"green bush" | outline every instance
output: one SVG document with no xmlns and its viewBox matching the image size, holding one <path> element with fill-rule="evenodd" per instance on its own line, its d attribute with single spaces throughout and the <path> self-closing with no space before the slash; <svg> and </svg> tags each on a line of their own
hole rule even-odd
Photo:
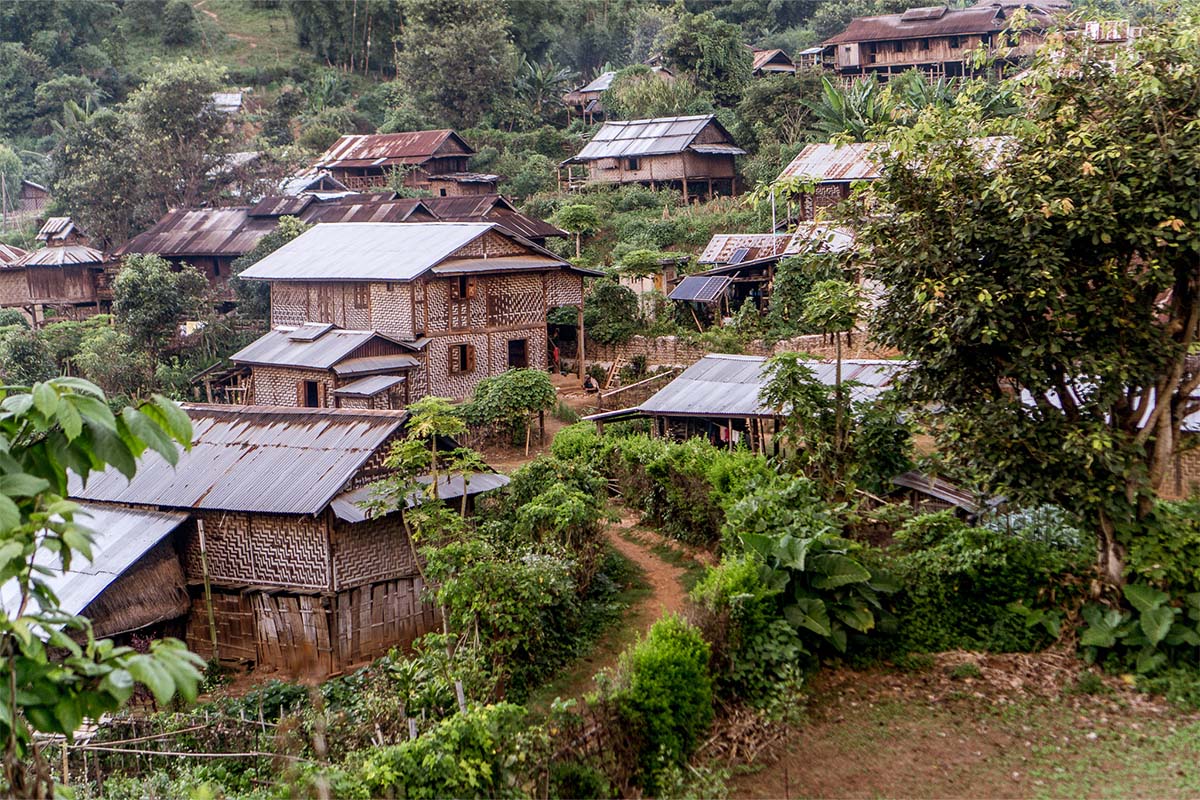
<svg viewBox="0 0 1200 800">
<path fill-rule="evenodd" d="M 1141 527 L 1137 536 L 1127 543 L 1127 575 L 1133 580 L 1150 583 L 1175 595 L 1200 591 L 1200 498 L 1194 497 L 1185 500 L 1159 502 L 1149 524 Z"/>
<path fill-rule="evenodd" d="M 1191 593 L 1178 599 L 1147 584 L 1126 584 L 1121 591 L 1132 609 L 1106 608 L 1093 603 L 1082 608 L 1082 615 L 1088 626 L 1080 636 L 1079 643 L 1088 662 L 1102 661 L 1111 670 L 1134 670 L 1140 674 L 1153 674 L 1169 666 L 1183 666 L 1194 670 L 1200 667 L 1200 593 Z"/>
<path fill-rule="evenodd" d="M 528 785 L 540 761 L 537 757 L 544 749 L 544 734 L 540 727 L 529 727 L 527 712 L 521 706 L 499 704 L 475 709 L 443 720 L 417 738 L 397 745 L 365 751 L 346 773 L 347 780 L 338 781 L 339 795 L 365 797 L 403 797 L 416 800 L 420 798 L 473 797 L 507 798 L 527 796 L 532 787 Z"/>
<path fill-rule="evenodd" d="M 555 436 L 551 444 L 551 453 L 555 458 L 589 466 L 593 465 L 601 450 L 601 439 L 593 422 L 579 422 L 560 430 Z"/>
<path fill-rule="evenodd" d="M 638 774 L 642 787 L 652 796 L 656 790 L 656 774 L 668 765 L 684 763 L 694 750 L 712 719 L 712 682 L 709 672 L 709 646 L 698 630 L 679 617 L 674 615 L 662 618 L 652 626 L 647 636 L 622 655 L 620 665 L 623 684 L 611 698 L 619 716 L 628 729 L 640 741 Z"/>
<path fill-rule="evenodd" d="M 1042 528 L 970 527 L 948 511 L 914 517 L 898 530 L 891 565 L 902 587 L 892 606 L 900 624 L 895 645 L 900 652 L 974 649 L 1006 652 L 1033 650 L 1051 641 L 1053 625 L 1053 616 L 1033 615 L 1034 609 L 1055 609 L 1069 602 L 1073 588 L 1070 578 L 1087 570 L 1091 558 L 1084 547 L 1062 547 L 1041 539 Z"/>
<path fill-rule="evenodd" d="M 779 589 L 768 586 L 763 580 L 762 564 L 755 559 L 743 556 L 727 559 L 707 570 L 705 576 L 692 590 L 691 597 L 696 604 L 716 617 L 716 635 L 712 637 L 714 646 L 712 670 L 719 690 L 727 696 L 735 696 L 754 702 L 768 699 L 778 686 L 797 683 L 799 665 L 806 653 L 795 630 L 784 620 L 779 611 Z"/>
</svg>

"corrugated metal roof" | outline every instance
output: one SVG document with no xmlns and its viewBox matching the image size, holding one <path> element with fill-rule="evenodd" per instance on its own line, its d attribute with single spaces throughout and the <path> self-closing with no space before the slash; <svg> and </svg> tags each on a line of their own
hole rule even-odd
<svg viewBox="0 0 1200 800">
<path fill-rule="evenodd" d="M 371 356 L 343 360 L 333 365 L 333 370 L 338 376 L 343 377 L 386 371 L 406 370 L 420 366 L 420 360 L 413 356 L 402 354 Z"/>
<path fill-rule="evenodd" d="M 349 187 L 336 179 L 329 172 L 322 170 L 311 170 L 304 173 L 286 178 L 279 184 L 279 191 L 284 194 L 291 195 L 298 195 L 304 192 L 317 191 L 350 191 Z"/>
<path fill-rule="evenodd" d="M 243 92 L 214 92 L 212 95 L 212 102 L 215 109 L 223 113 L 235 113 L 241 110 L 243 103 Z"/>
<path fill-rule="evenodd" d="M 979 513 L 983 508 L 976 495 L 944 479 L 929 476 L 917 471 L 910 471 L 892 478 L 891 482 L 898 486 L 914 490 L 951 504 L 972 514 Z"/>
<path fill-rule="evenodd" d="M 444 181 L 458 183 L 497 183 L 502 177 L 497 174 L 468 172 L 454 172 L 452 173 L 441 173 L 429 175 L 427 179 L 432 182 Z"/>
<path fill-rule="evenodd" d="M 568 234 L 550 223 L 522 213 L 500 194 L 487 194 L 450 197 L 439 197 L 423 198 L 422 203 L 439 221 L 488 221 L 497 222 L 512 232 L 533 239 L 568 236 Z"/>
<path fill-rule="evenodd" d="M 447 139 L 453 137 L 464 150 L 463 155 L 471 155 L 475 153 L 458 134 L 448 129 L 437 130 L 361 135 L 343 135 L 320 157 L 313 163 L 314 168 L 386 166 L 401 164 L 419 164 L 431 158 Z"/>
<path fill-rule="evenodd" d="M 173 468 L 159 455 L 149 451 L 140 458 L 137 473 L 130 482 L 114 468 L 91 476 L 86 487 L 72 474 L 69 490 L 74 497 L 96 501 L 170 508 L 308 515 L 318 514 L 341 492 L 365 462 L 403 425 L 406 415 L 402 412 L 248 406 L 194 406 L 184 406 L 192 420 L 195 438 L 192 450 L 180 453 L 178 465 Z"/>
<path fill-rule="evenodd" d="M 492 258 L 457 258 L 432 267 L 433 274 L 445 275 L 513 271 L 559 269 L 563 264 L 560 259 L 534 254 L 522 256 L 499 256 Z"/>
<path fill-rule="evenodd" d="M 743 155 L 747 152 L 741 148 L 731 144 L 694 144 L 687 147 L 691 151 L 702 154 L 721 155 Z"/>
<path fill-rule="evenodd" d="M 276 366 L 323 370 L 331 369 L 361 346 L 374 339 L 379 339 L 399 344 L 398 340 L 372 330 L 355 330 L 333 329 L 313 338 L 299 338 L 294 335 L 298 329 L 288 327 L 276 327 L 230 357 L 233 363 Z"/>
<path fill-rule="evenodd" d="M 725 417 L 773 417 L 772 410 L 762 405 L 758 396 L 764 383 L 763 370 L 767 359 L 763 357 L 725 354 L 711 354 L 703 357 L 639 407 L 641 413 L 651 415 Z M 876 396 L 891 386 L 895 379 L 907 366 L 906 362 L 869 359 L 842 359 L 842 383 L 855 382 L 863 385 L 851 388 L 851 395 L 859 399 L 866 399 Z M 813 371 L 816 379 L 830 386 L 835 385 L 837 364 L 832 361 L 807 360 L 802 362 Z"/>
<path fill-rule="evenodd" d="M 401 223 L 406 222 L 414 215 L 422 216 L 427 220 L 437 218 L 427 207 L 425 199 L 405 198 L 382 202 L 347 198 L 336 202 L 326 203 L 313 210 L 308 221 L 324 223 L 343 223 L 354 222 Z"/>
<path fill-rule="evenodd" d="M 357 380 L 337 388 L 333 392 L 337 396 L 369 398 L 405 382 L 406 378 L 402 376 L 388 375 L 376 375 Z"/>
<path fill-rule="evenodd" d="M 336 516 L 344 521 L 355 523 L 364 521 L 369 518 L 359 504 L 371 499 L 375 488 L 369 484 L 344 493 L 335 498 L 331 503 L 331 508 Z M 469 496 L 477 495 L 504 487 L 511 481 L 507 476 L 497 473 L 474 473 L 467 476 L 466 487 Z M 464 482 L 460 476 L 450 477 L 439 475 L 437 492 L 439 500 L 449 500 L 462 497 Z M 415 492 L 406 499 L 407 507 L 414 507 L 424 496 Z M 431 476 L 426 475 L 416 479 L 427 487 L 433 482 Z"/>
<path fill-rule="evenodd" d="M 250 207 L 247 213 L 251 217 L 264 217 L 297 216 L 317 199 L 312 195 L 284 195 L 265 196 L 257 203 Z"/>
<path fill-rule="evenodd" d="M 603 92 L 609 89 L 616 75 L 616 71 L 605 71 L 587 84 L 576 90 L 581 93 L 586 93 Z"/>
<path fill-rule="evenodd" d="M 49 241 L 53 239 L 62 239 L 74 232 L 82 234 L 82 230 L 78 229 L 70 217 L 62 216 L 60 217 L 49 217 L 40 229 L 35 238 L 39 241 Z"/>
<path fill-rule="evenodd" d="M 986 2 L 967 8 L 948 8 L 942 15 L 917 14 L 905 19 L 905 14 L 891 14 L 854 18 L 842 32 L 824 42 L 826 46 L 848 43 L 990 33 L 1003 30 L 1009 27 L 1013 10 L 1018 6 L 1026 9 L 1028 22 L 1034 30 L 1047 28 L 1056 22 L 1057 9 L 1048 4 L 1025 2 L 996 3 Z"/>
<path fill-rule="evenodd" d="M 262 237 L 274 230 L 278 223 L 277 218 L 249 216 L 249 207 L 236 207 L 200 209 L 179 209 L 170 211 L 148 230 L 136 236 L 114 251 L 114 255 L 121 256 L 132 253 L 154 253 L 166 256 L 240 256 L 250 251 Z"/>
<path fill-rule="evenodd" d="M 109 586 L 130 568 L 148 551 L 187 519 L 187 514 L 118 508 L 88 503 L 82 503 L 74 521 L 94 531 L 93 559 L 90 563 L 81 556 L 74 557 L 70 572 L 61 572 L 61 559 L 58 553 L 40 547 L 35 557 L 35 563 L 55 570 L 54 576 L 42 578 L 58 598 L 63 611 L 70 614 L 79 614 Z M 18 606 L 20 597 L 19 588 L 14 580 L 6 583 L 0 591 L 0 608 L 12 616 Z"/>
<path fill-rule="evenodd" d="M 5 266 L 13 265 L 23 256 L 30 251 L 0 242 L 0 267 Z"/>
<path fill-rule="evenodd" d="M 89 265 L 102 263 L 104 259 L 103 254 L 97 249 L 83 245 L 74 244 L 72 245 L 55 245 L 28 252 L 17 260 L 13 265 L 22 267 L 39 266 Z"/>
<path fill-rule="evenodd" d="M 790 177 L 810 180 L 820 183 L 878 179 L 882 175 L 872 156 L 882 145 L 870 142 L 841 144 L 819 143 L 806 145 L 782 172 L 780 178 Z"/>
<path fill-rule="evenodd" d="M 718 300 L 725 292 L 732 282 L 732 278 L 715 276 L 686 276 L 669 294 L 668 299 L 676 301 L 684 301 L 706 303 L 712 303 Z"/>
<path fill-rule="evenodd" d="M 338 223 L 317 225 L 241 273 L 243 278 L 269 280 L 326 281 L 354 280 L 359 281 L 411 281 L 447 259 L 456 250 L 491 230 L 515 239 L 528 247 L 532 253 L 548 254 L 555 263 L 548 263 L 547 268 L 570 266 L 541 248 L 504 230 L 493 223 L 422 222 L 399 225 L 380 223 Z"/>
<path fill-rule="evenodd" d="M 737 250 L 744 249 L 748 251 L 742 260 L 746 261 L 768 256 L 779 255 L 785 250 L 792 237 L 788 234 L 715 234 L 699 257 L 699 262 L 709 264 L 728 264 L 730 257 Z"/>
<path fill-rule="evenodd" d="M 606 158 L 630 157 L 681 153 L 689 147 L 700 132 L 710 125 L 716 126 L 731 145 L 733 140 L 712 114 L 689 116 L 606 122 L 580 152 L 570 161 L 585 161 Z"/>
<path fill-rule="evenodd" d="M 819 222 L 801 222 L 798 228 L 789 238 L 784 254 L 789 256 L 811 251 L 834 252 L 843 252 L 853 248 L 856 236 L 852 230 Z"/>
</svg>

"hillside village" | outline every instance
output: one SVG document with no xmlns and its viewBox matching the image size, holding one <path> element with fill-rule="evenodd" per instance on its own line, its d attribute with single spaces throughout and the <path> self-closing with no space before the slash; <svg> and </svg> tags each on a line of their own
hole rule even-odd
<svg viewBox="0 0 1200 800">
<path fill-rule="evenodd" d="M 1196 796 L 1200 789 L 1200 212 L 1200 10 L 1187 0 L 982 0 L 917 7 L 901 0 L 625 0 L 30 0 L 0 4 L 0 730 L 6 796 L 103 798 Z"/>
</svg>

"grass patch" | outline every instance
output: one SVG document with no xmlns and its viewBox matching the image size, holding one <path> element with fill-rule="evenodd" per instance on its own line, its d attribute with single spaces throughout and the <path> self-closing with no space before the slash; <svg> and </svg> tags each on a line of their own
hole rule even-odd
<svg viewBox="0 0 1200 800">
<path fill-rule="evenodd" d="M 685 571 L 680 581 L 684 589 L 688 592 L 703 578 L 706 571 L 706 567 L 665 540 L 652 540 L 639 538 L 632 529 L 622 529 L 619 534 L 628 541 L 646 548 L 663 561 L 672 566 Z"/>
</svg>

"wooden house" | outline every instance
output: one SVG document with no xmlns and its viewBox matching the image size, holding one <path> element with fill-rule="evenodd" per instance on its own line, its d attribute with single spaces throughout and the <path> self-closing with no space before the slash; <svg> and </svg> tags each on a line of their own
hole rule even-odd
<svg viewBox="0 0 1200 800">
<path fill-rule="evenodd" d="M 323 323 L 354 331 L 376 332 L 409 346 L 421 363 L 406 374 L 408 397 L 414 399 L 430 394 L 453 398 L 467 398 L 479 380 L 516 367 L 546 368 L 548 359 L 547 311 L 559 306 L 574 306 L 582 329 L 583 281 L 595 272 L 577 269 L 555 255 L 495 223 L 436 223 L 385 224 L 381 223 L 325 223 L 317 225 L 242 273 L 244 279 L 267 281 L 270 285 L 272 326 L 297 328 L 307 323 Z"/>
<path fill-rule="evenodd" d="M 80 319 L 99 313 L 105 304 L 99 290 L 103 283 L 103 270 L 104 258 L 101 252 L 89 246 L 86 234 L 68 217 L 50 217 L 42 227 L 35 238 L 45 246 L 26 253 L 10 264 L 9 268 L 23 270 L 28 292 L 26 304 L 34 310 L 35 321 L 40 321 L 49 311 L 59 318 Z"/>
<path fill-rule="evenodd" d="M 855 183 L 876 180 L 881 176 L 880 167 L 875 156 L 881 146 L 877 143 L 850 143 L 842 144 L 816 143 L 805 146 L 780 174 L 779 180 L 794 179 L 811 187 L 801 196 L 799 208 L 792 208 L 789 215 L 802 220 L 815 220 L 822 209 L 835 206 L 849 197 Z"/>
<path fill-rule="evenodd" d="M 755 49 L 751 48 L 753 61 L 752 66 L 752 76 L 757 77 L 763 77 L 772 75 L 785 74 L 795 75 L 797 66 L 783 49 Z"/>
<path fill-rule="evenodd" d="M 369 519 L 359 504 L 370 496 L 369 484 L 387 475 L 383 462 L 392 442 L 403 435 L 406 416 L 401 412 L 222 406 L 186 406 L 196 434 L 192 450 L 182 451 L 174 468 L 153 451 L 142 455 L 136 476 L 130 481 L 114 468 L 71 483 L 71 496 L 105 508 L 168 516 L 155 530 L 136 529 L 145 539 L 177 522 L 176 552 L 187 587 L 182 622 L 190 649 L 204 656 L 319 677 L 363 663 L 436 627 L 435 610 L 425 601 L 415 553 L 398 512 Z M 456 489 L 472 494 L 504 484 L 502 476 L 484 476 Z M 137 600 L 109 589 L 109 600 Z M 443 499 L 453 496 L 455 488 L 444 481 Z"/>
<path fill-rule="evenodd" d="M 309 323 L 295 327 L 277 327 L 230 357 L 231 363 L 248 369 L 247 379 L 242 386 L 243 402 L 251 405 L 383 409 L 402 409 L 411 402 L 412 373 L 422 365 L 419 348 L 375 331 L 337 329 L 333 324 Z"/>
<path fill-rule="evenodd" d="M 595 414 L 584 418 L 602 426 L 607 423 L 636 417 L 652 419 L 654 435 L 683 439 L 702 436 L 731 448 L 743 444 L 754 450 L 764 452 L 773 445 L 779 415 L 761 402 L 760 393 L 766 382 L 766 357 L 728 354 L 708 354 L 690 366 L 662 389 L 638 406 Z M 869 400 L 888 390 L 905 367 L 905 362 L 868 359 L 842 359 L 842 381 L 857 383 L 850 390 L 853 397 Z M 812 370 L 817 380 L 831 386 L 836 379 L 836 364 L 831 361 L 810 360 L 803 363 Z"/>
<path fill-rule="evenodd" d="M 619 185 L 638 184 L 654 188 L 669 187 L 681 190 L 685 200 L 702 194 L 710 198 L 718 193 L 731 194 L 736 192 L 735 156 L 746 154 L 713 115 L 692 116 L 606 122 L 578 154 L 559 165 L 560 187 L 575 189 L 588 185 L 607 184 Z"/>
<path fill-rule="evenodd" d="M 171 210 L 153 226 L 116 249 L 106 267 L 109 285 L 120 270 L 120 258 L 133 253 L 154 253 L 177 265 L 188 263 L 207 277 L 219 303 L 233 303 L 234 297 L 228 284 L 233 261 L 251 251 L 262 237 L 275 230 L 282 216 L 293 216 L 309 224 L 332 222 L 371 222 L 494 221 L 540 244 L 548 237 L 567 235 L 552 225 L 522 213 L 498 194 L 440 198 L 398 198 L 394 192 L 355 193 L 306 191 L 297 195 L 270 195 L 252 205 L 197 209 Z"/>
<path fill-rule="evenodd" d="M 608 90 L 617 74 L 617 71 L 605 71 L 591 81 L 563 95 L 562 100 L 568 111 L 568 116 L 574 115 L 580 117 L 588 124 L 604 119 L 606 114 L 601 101 L 603 93 Z M 674 81 L 674 75 L 670 70 L 660 65 L 650 66 L 651 74 L 661 80 Z"/>
<path fill-rule="evenodd" d="M 48 188 L 32 181 L 22 179 L 17 208 L 19 214 L 27 216 L 35 216 L 43 212 L 48 206 L 50 202 L 50 193 Z"/>
<path fill-rule="evenodd" d="M 0 307 L 21 309 L 32 318 L 33 310 L 30 300 L 28 284 L 25 274 L 25 268 L 17 263 L 28 251 L 14 246 L 0 243 Z"/>
<path fill-rule="evenodd" d="M 883 80 L 914 68 L 933 78 L 979 75 L 1031 54 L 1042 41 L 1046 29 L 1063 22 L 1070 5 L 1069 0 L 984 0 L 967 8 L 952 8 L 945 5 L 911 8 L 901 13 L 854 18 L 844 31 L 823 42 L 825 63 L 845 78 L 871 76 Z M 993 57 L 986 66 L 976 66 L 971 54 L 982 49 Z"/>
<path fill-rule="evenodd" d="M 816 46 L 797 52 L 794 58 L 794 62 L 797 68 L 802 69 L 821 68 L 824 64 L 823 54 L 825 49 L 820 46 Z"/>
<path fill-rule="evenodd" d="M 496 193 L 500 176 L 468 172 L 468 163 L 475 152 L 454 130 L 439 130 L 363 135 L 342 135 L 312 166 L 313 171 L 326 171 L 335 179 L 354 190 L 367 191 L 386 186 L 393 170 L 405 170 L 404 185 L 417 189 L 429 190 L 434 196 L 447 196 Z"/>
</svg>

